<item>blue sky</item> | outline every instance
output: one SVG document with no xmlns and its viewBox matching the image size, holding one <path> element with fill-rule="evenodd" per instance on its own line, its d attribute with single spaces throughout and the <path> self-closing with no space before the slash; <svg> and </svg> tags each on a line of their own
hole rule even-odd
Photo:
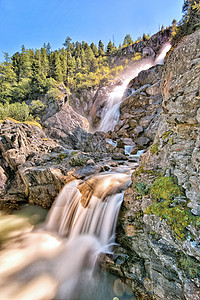
<svg viewBox="0 0 200 300">
<path fill-rule="evenodd" d="M 40 48 L 45 43 L 50 42 L 53 50 L 61 48 L 67 36 L 71 37 L 73 41 L 85 41 L 89 43 L 93 42 L 97 45 L 100 38 L 106 46 L 110 40 L 113 41 L 113 36 L 116 45 L 123 42 L 124 37 L 128 32 L 134 40 L 145 33 L 153 34 L 156 33 L 161 25 L 169 26 L 174 18 L 180 21 L 183 0 L 144 0 L 140 1 L 132 0 L 61 0 L 0 0 L 0 61 L 3 61 L 3 52 L 7 52 L 11 55 L 20 50 L 23 43 L 26 48 Z"/>
</svg>

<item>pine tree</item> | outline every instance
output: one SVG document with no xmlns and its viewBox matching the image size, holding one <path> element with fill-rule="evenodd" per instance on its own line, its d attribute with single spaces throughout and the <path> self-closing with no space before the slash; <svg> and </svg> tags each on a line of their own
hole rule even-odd
<svg viewBox="0 0 200 300">
<path fill-rule="evenodd" d="M 45 47 L 42 47 L 41 50 L 41 65 L 42 71 L 46 77 L 49 76 L 50 72 L 49 67 L 49 62 L 47 52 Z"/>
<path fill-rule="evenodd" d="M 71 43 L 72 39 L 68 36 L 65 41 L 63 45 L 65 46 L 67 51 L 68 51 L 72 50 L 70 49 L 71 47 Z"/>
<path fill-rule="evenodd" d="M 98 50 L 94 43 L 91 43 L 90 47 L 92 50 L 96 58 L 97 56 L 98 58 L 99 52 L 98 54 Z"/>
<path fill-rule="evenodd" d="M 13 90 L 17 83 L 17 77 L 15 73 L 12 65 L 11 60 L 8 54 L 9 53 L 4 53 L 5 58 L 5 62 L 0 65 L 0 102 L 12 101 L 12 96 Z"/>
<path fill-rule="evenodd" d="M 106 53 L 110 55 L 111 55 L 113 50 L 113 46 L 110 40 L 106 48 Z"/>
<path fill-rule="evenodd" d="M 54 79 L 60 83 L 64 82 L 63 81 L 63 77 L 62 68 L 61 62 L 60 55 L 58 51 L 55 51 L 54 58 Z"/>
<path fill-rule="evenodd" d="M 184 0 L 183 9 L 182 7 L 183 16 L 176 29 L 176 31 L 171 41 L 173 45 L 180 41 L 185 35 L 188 35 L 199 29 L 200 29 L 200 1 L 198 0 Z"/>
<path fill-rule="evenodd" d="M 92 50 L 89 46 L 85 51 L 86 64 L 87 70 L 87 71 L 92 72 L 96 72 L 98 66 L 97 65 L 96 59 Z"/>
<path fill-rule="evenodd" d="M 98 49 L 99 55 L 103 56 L 105 54 L 104 49 L 104 45 L 101 40 L 100 40 L 98 44 Z"/>
<path fill-rule="evenodd" d="M 124 39 L 123 44 L 123 46 L 125 46 L 129 45 L 133 43 L 133 41 L 130 34 L 127 34 Z"/>
<path fill-rule="evenodd" d="M 32 74 L 30 84 L 30 91 L 29 98 L 32 99 L 37 99 L 43 95 L 47 91 L 46 88 L 46 77 L 44 73 L 42 71 L 41 60 L 40 51 L 38 50 L 36 50 L 34 59 L 33 60 L 31 68 L 32 68 Z"/>
</svg>

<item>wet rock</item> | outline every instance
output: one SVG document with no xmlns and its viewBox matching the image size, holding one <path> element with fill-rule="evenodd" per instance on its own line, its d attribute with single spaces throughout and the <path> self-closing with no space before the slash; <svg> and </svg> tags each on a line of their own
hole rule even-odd
<svg viewBox="0 0 200 300">
<path fill-rule="evenodd" d="M 127 160 L 127 158 L 124 154 L 120 153 L 113 153 L 112 155 L 112 159 L 117 160 Z"/>
</svg>

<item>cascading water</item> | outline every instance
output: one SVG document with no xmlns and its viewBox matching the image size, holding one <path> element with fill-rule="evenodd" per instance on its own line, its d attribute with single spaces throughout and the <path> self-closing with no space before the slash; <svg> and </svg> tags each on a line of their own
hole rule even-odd
<svg viewBox="0 0 200 300">
<path fill-rule="evenodd" d="M 116 86 L 112 92 L 111 92 L 106 101 L 106 105 L 103 110 L 102 113 L 101 117 L 101 121 L 97 129 L 97 131 L 109 132 L 107 131 L 112 130 L 113 130 L 118 121 L 120 114 L 120 110 L 119 110 L 123 97 L 125 91 L 131 79 L 135 78 L 142 70 L 144 70 L 148 69 L 153 65 L 150 60 L 144 60 L 141 64 L 141 62 L 135 65 L 135 66 L 132 71 L 124 81 L 122 85 L 118 86 Z"/>
<path fill-rule="evenodd" d="M 23 235 L 17 249 L 0 253 L 0 275 L 2 279 L 0 283 L 0 294 L 3 299 L 12 300 L 33 299 L 37 300 L 42 299 L 61 299 L 70 300 L 75 299 L 84 300 L 102 299 L 102 295 L 95 295 L 88 296 L 91 292 L 94 285 L 93 274 L 97 259 L 100 253 L 110 253 L 115 239 L 115 231 L 118 214 L 123 197 L 124 191 L 129 185 L 131 181 L 131 167 L 125 167 L 116 168 L 116 171 L 104 173 L 92 176 L 85 181 L 79 180 L 75 180 L 65 185 L 55 201 L 49 213 L 46 223 L 38 230 Z M 105 298 L 108 299 L 108 295 L 104 295 Z"/>
<path fill-rule="evenodd" d="M 162 48 L 159 55 L 157 57 L 154 62 L 152 59 L 145 59 L 140 62 L 136 63 L 133 67 L 132 71 L 128 73 L 127 78 L 126 78 L 121 86 L 116 86 L 112 92 L 110 94 L 106 100 L 106 104 L 102 112 L 101 117 L 101 121 L 97 129 L 97 131 L 109 132 L 107 131 L 112 130 L 113 130 L 118 121 L 120 114 L 120 105 L 123 100 L 124 93 L 126 90 L 129 83 L 131 79 L 135 78 L 141 71 L 146 70 L 153 66 L 157 64 L 163 64 L 166 53 L 170 50 L 171 46 L 168 42 Z"/>
</svg>

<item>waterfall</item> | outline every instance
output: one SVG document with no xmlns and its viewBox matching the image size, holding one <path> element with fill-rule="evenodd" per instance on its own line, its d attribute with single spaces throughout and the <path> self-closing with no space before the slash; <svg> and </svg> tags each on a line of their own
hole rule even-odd
<svg viewBox="0 0 200 300">
<path fill-rule="evenodd" d="M 3 298 L 9 300 L 33 299 L 37 300 L 41 299 L 86 300 L 102 299 L 102 295 L 95 295 L 97 289 L 102 293 L 99 289 L 100 279 L 95 283 L 94 274 L 98 258 L 101 253 L 111 253 L 113 244 L 115 243 L 115 232 L 119 210 L 122 202 L 125 189 L 130 185 L 132 169 L 128 166 L 124 166 L 116 169 L 111 172 L 104 173 L 92 176 L 85 180 L 75 180 L 65 185 L 55 201 L 49 212 L 46 222 L 40 228 L 21 237 L 20 246 L 10 253 L 9 251 L 0 253 L 0 275 L 2 279 L 0 283 L 0 293 Z M 104 295 L 105 299 L 108 299 L 108 295 Z"/>
<path fill-rule="evenodd" d="M 153 66 L 157 64 L 163 64 L 166 53 L 170 50 L 171 46 L 168 42 L 162 48 L 159 54 L 155 60 L 154 62 L 152 59 L 145 59 L 137 63 L 133 66 L 132 70 L 127 73 L 126 78 L 121 86 L 116 86 L 112 92 L 110 94 L 106 100 L 106 104 L 104 108 L 103 109 L 101 116 L 101 121 L 96 131 L 100 131 L 107 132 L 110 130 L 114 131 L 114 128 L 118 121 L 120 114 L 120 105 L 123 100 L 123 97 L 129 83 L 131 79 L 135 78 L 141 71 L 146 70 Z"/>
<path fill-rule="evenodd" d="M 97 129 L 99 131 L 108 132 L 109 130 L 113 130 L 118 121 L 120 114 L 120 105 L 123 100 L 124 92 L 125 92 L 130 81 L 130 80 L 134 78 L 143 70 L 149 69 L 153 64 L 150 60 L 145 60 L 143 61 L 135 64 L 135 65 L 132 70 L 128 74 L 122 85 L 118 86 L 115 87 L 106 100 L 106 104 L 104 108 L 103 109 L 101 116 L 101 121 Z"/>
</svg>

